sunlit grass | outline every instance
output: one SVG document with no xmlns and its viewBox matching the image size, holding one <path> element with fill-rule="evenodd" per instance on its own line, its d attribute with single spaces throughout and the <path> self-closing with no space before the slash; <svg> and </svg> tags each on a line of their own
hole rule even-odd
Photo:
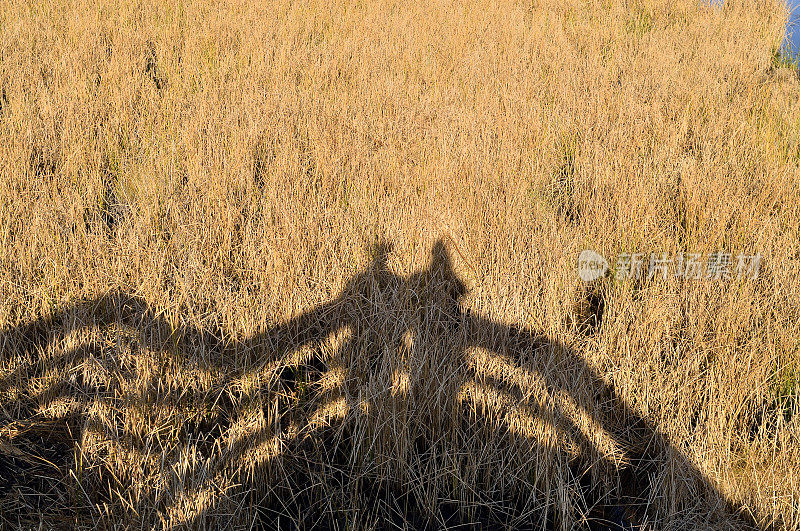
<svg viewBox="0 0 800 531">
<path fill-rule="evenodd" d="M 362 1 L 34 2 L 0 0 L 0 477 L 14 455 L 20 485 L 0 494 L 0 513 L 9 525 L 56 527 L 210 525 L 248 527 L 255 522 L 335 523 L 343 527 L 371 527 L 402 512 L 436 528 L 448 517 L 513 526 L 533 521 L 565 529 L 585 524 L 596 498 L 614 495 L 614 471 L 625 467 L 631 450 L 611 435 L 638 414 L 652 424 L 674 453 L 649 480 L 653 529 L 706 526 L 718 507 L 686 486 L 694 468 L 714 490 L 764 524 L 800 528 L 800 424 L 797 379 L 800 309 L 798 294 L 800 102 L 797 68 L 778 55 L 785 15 L 778 4 L 729 1 L 721 10 L 693 0 L 428 2 Z M 765 265 L 758 280 L 703 281 L 603 279 L 591 288 L 580 285 L 574 261 L 588 247 L 612 260 L 620 252 L 762 254 Z M 458 308 L 504 326 L 529 328 L 559 347 L 540 359 L 529 353 L 468 350 L 474 338 L 435 310 L 444 306 L 448 280 L 425 275 L 434 243 L 442 239 L 468 292 Z M 261 335 L 337 298 L 348 292 L 349 324 L 309 340 Z M 145 309 L 71 305 L 111 293 L 133 294 Z M 358 276 L 380 261 L 400 284 L 381 284 L 382 274 Z M 614 409 L 600 382 L 608 383 L 628 410 Z M 34 331 L 24 326 L 56 315 Z"/>
</svg>

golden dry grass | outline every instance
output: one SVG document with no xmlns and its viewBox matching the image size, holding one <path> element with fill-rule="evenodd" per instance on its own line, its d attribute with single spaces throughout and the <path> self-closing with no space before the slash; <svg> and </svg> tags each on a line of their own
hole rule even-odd
<svg viewBox="0 0 800 531">
<path fill-rule="evenodd" d="M 627 520 L 657 529 L 764 527 L 800 529 L 800 407 L 799 403 L 800 113 L 798 73 L 773 60 L 785 14 L 777 3 L 729 1 L 722 11 L 700 6 L 695 0 L 565 1 L 238 0 L 181 2 L 118 0 L 113 2 L 0 0 L 0 513 L 5 525 L 24 527 L 273 527 L 287 525 L 347 528 L 482 526 L 580 528 L 630 509 Z M 609 276 L 587 287 L 576 277 L 576 256 L 587 247 L 612 258 L 621 252 L 759 252 L 764 257 L 760 279 L 627 281 Z M 624 504 L 634 485 L 647 504 Z M 584 324 L 601 308 L 602 326 Z"/>
</svg>

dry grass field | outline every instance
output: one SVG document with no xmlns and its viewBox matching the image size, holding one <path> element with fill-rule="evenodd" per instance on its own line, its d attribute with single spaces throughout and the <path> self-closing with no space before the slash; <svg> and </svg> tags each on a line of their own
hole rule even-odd
<svg viewBox="0 0 800 531">
<path fill-rule="evenodd" d="M 113 0 L 0 0 L 0 522 L 11 528 L 323 528 L 800 529 L 800 86 L 796 69 L 776 59 L 786 13 L 779 3 L 731 0 L 720 10 L 689 0 L 331 0 Z M 761 254 L 758 279 L 623 278 L 615 273 L 586 284 L 577 275 L 577 256 L 592 248 L 611 260 L 623 252 Z"/>
</svg>

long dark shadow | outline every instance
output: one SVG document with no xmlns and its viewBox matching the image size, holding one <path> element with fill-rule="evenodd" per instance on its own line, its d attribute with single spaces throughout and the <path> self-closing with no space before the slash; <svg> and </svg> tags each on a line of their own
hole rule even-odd
<svg viewBox="0 0 800 531">
<path fill-rule="evenodd" d="M 372 354 L 358 360 L 359 368 L 344 367 L 358 376 L 348 377 L 343 396 L 357 396 L 359 386 L 374 378 L 382 353 L 400 350 L 405 336 L 411 334 L 419 349 L 434 341 L 437 350 L 453 357 L 463 368 L 464 386 L 484 387 L 503 394 L 534 417 L 546 411 L 560 431 L 570 434 L 584 450 L 586 459 L 613 476 L 616 487 L 598 497 L 598 521 L 608 521 L 606 528 L 635 528 L 637 523 L 646 519 L 652 482 L 668 463 L 685 472 L 686 488 L 708 504 L 709 510 L 737 522 L 740 528 L 760 528 L 750 514 L 726 498 L 712 483 L 652 422 L 635 412 L 584 358 L 563 344 L 520 326 L 503 324 L 462 309 L 460 302 L 467 290 L 455 272 L 443 242 L 434 244 L 429 269 L 404 278 L 389 271 L 386 261 L 391 246 L 384 244 L 376 248 L 372 265 L 349 281 L 336 299 L 316 307 L 291 320 L 242 341 L 227 341 L 222 331 L 173 326 L 140 298 L 119 292 L 79 302 L 48 317 L 0 331 L 1 361 L 24 360 L 19 366 L 0 377 L 0 392 L 4 397 L 14 390 L 25 400 L 0 400 L 0 430 L 22 419 L 31 426 L 42 419 L 32 406 L 54 397 L 79 395 L 103 401 L 106 389 L 90 382 L 69 382 L 65 379 L 35 393 L 21 392 L 33 376 L 55 369 L 68 372 L 91 356 L 102 356 L 88 344 L 55 355 L 48 354 L 49 346 L 67 332 L 90 326 L 124 325 L 135 332 L 134 339 L 154 351 L 169 352 L 186 364 L 202 363 L 215 368 L 223 374 L 220 395 L 226 383 L 268 366 L 276 367 L 268 392 L 294 392 L 300 383 L 320 377 L 327 367 L 326 360 L 314 358 L 298 365 L 291 356 L 304 346 L 317 353 L 330 335 L 347 330 L 347 338 L 340 350 L 366 345 Z M 238 461 L 248 450 L 248 442 L 284 436 L 283 425 L 234 444 L 224 458 Z M 549 397 L 563 396 L 562 402 L 543 398 L 532 402 L 524 381 L 539 381 Z M 224 435 L 236 413 L 233 406 L 225 406 L 230 410 L 211 427 L 217 439 Z M 176 404 L 188 398 L 179 390 L 168 390 L 161 399 Z M 495 369 L 482 366 L 474 351 L 482 352 L 496 361 Z M 203 517 L 202 512 L 176 523 L 196 528 Z M 0 446 L 0 475 L 16 457 L 3 454 Z M 298 440 L 318 429 L 313 426 L 291 436 Z M 321 398 L 310 407 L 324 407 L 329 398 Z M 586 423 L 596 427 L 598 433 L 587 433 Z M 135 437 L 127 437 L 125 443 L 136 447 Z M 6 493 L 13 485 L 13 478 L 6 478 Z M 576 416 L 585 419 L 583 427 L 576 422 Z M 624 458 L 609 452 L 614 447 Z M 511 432 L 512 439 L 525 437 Z M 307 417 L 299 425 L 308 425 Z"/>
</svg>

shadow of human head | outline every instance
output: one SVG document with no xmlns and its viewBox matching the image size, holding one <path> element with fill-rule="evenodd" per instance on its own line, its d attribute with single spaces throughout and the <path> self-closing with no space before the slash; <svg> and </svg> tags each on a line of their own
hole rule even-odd
<svg viewBox="0 0 800 531">
<path fill-rule="evenodd" d="M 434 245 L 431 252 L 431 257 L 429 269 L 429 273 L 433 281 L 440 285 L 444 292 L 447 301 L 458 302 L 467 294 L 467 287 L 454 270 L 450 254 L 443 240 L 439 239 Z"/>
<path fill-rule="evenodd" d="M 369 253 L 372 258 L 372 260 L 370 268 L 375 272 L 388 273 L 389 271 L 388 260 L 394 248 L 393 244 L 383 238 L 379 238 L 370 246 Z"/>
<path fill-rule="evenodd" d="M 431 248 L 427 267 L 421 271 L 408 277 L 405 281 L 408 288 L 418 300 L 423 313 L 428 313 L 432 311 L 454 318 L 459 314 L 459 304 L 468 292 L 468 288 L 459 276 L 454 267 L 448 247 L 440 237 Z M 417 325 L 424 326 L 425 320 Z"/>
</svg>

